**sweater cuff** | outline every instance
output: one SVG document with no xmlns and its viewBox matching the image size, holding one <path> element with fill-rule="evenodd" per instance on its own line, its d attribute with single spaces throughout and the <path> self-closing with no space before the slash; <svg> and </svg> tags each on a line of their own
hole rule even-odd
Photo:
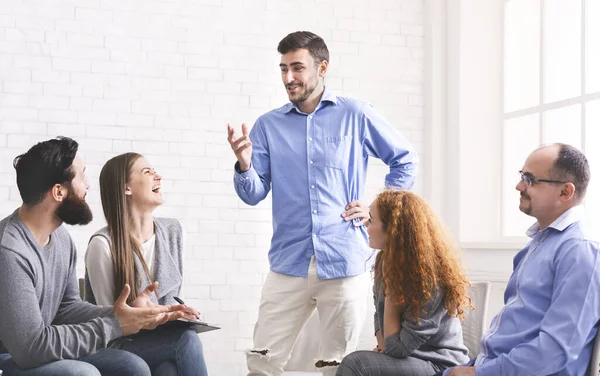
<svg viewBox="0 0 600 376">
<path fill-rule="evenodd" d="M 105 347 L 111 341 L 124 335 L 119 321 L 116 316 L 112 310 L 112 307 L 107 307 L 111 309 L 107 314 L 107 315 L 102 318 L 102 321 L 104 326 L 103 331 L 105 335 Z"/>
</svg>

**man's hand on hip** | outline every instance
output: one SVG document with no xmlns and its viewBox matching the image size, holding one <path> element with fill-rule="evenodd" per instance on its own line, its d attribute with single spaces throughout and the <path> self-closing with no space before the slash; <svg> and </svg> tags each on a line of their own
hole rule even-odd
<svg viewBox="0 0 600 376">
<path fill-rule="evenodd" d="M 361 203 L 357 200 L 356 200 L 349 203 L 346 207 L 346 211 L 341 214 L 345 221 L 351 221 L 355 219 L 359 219 L 356 221 L 354 221 L 354 226 L 358 227 L 364 225 L 368 221 L 370 217 L 369 212 L 369 207 Z"/>
</svg>

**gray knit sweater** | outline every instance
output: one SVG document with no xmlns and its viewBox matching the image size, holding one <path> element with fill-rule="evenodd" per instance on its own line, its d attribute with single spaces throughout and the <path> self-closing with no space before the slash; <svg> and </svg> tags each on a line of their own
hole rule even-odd
<svg viewBox="0 0 600 376">
<path fill-rule="evenodd" d="M 76 248 L 66 229 L 62 225 L 51 234 L 49 244 L 41 246 L 37 243 L 29 229 L 20 219 L 16 211 L 0 222 L 0 353 L 10 353 L 18 366 L 23 369 L 35 367 L 62 359 L 75 359 L 89 355 L 106 346 L 108 342 L 122 335 L 120 323 L 114 315 L 111 307 L 99 307 L 80 300 L 76 270 Z"/>
</svg>

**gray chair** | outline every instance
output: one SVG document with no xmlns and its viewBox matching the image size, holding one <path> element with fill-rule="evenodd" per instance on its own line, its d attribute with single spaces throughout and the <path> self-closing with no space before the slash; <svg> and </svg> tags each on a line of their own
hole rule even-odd
<svg viewBox="0 0 600 376">
<path fill-rule="evenodd" d="M 469 352 L 469 358 L 473 358 L 479 354 L 481 338 L 486 329 L 487 312 L 491 287 L 491 282 L 483 281 L 485 282 L 474 282 L 469 289 L 468 293 L 476 310 L 467 310 L 465 319 L 462 324 L 463 336 L 463 341 Z"/>
<path fill-rule="evenodd" d="M 79 278 L 78 283 L 79 281 L 79 287 L 80 297 L 83 301 L 85 297 L 85 281 L 83 278 Z"/>
<path fill-rule="evenodd" d="M 596 336 L 593 348 L 593 350 L 588 371 L 588 376 L 600 376 L 600 332 Z"/>
</svg>

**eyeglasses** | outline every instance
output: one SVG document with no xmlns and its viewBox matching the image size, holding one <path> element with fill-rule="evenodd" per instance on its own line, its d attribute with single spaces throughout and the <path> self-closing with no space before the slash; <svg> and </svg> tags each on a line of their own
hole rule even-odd
<svg viewBox="0 0 600 376">
<path fill-rule="evenodd" d="M 527 186 L 531 186 L 538 182 L 543 182 L 555 184 L 564 184 L 569 182 L 567 181 L 552 180 L 536 178 L 532 176 L 526 175 L 519 171 L 520 176 L 523 181 Z"/>
</svg>

